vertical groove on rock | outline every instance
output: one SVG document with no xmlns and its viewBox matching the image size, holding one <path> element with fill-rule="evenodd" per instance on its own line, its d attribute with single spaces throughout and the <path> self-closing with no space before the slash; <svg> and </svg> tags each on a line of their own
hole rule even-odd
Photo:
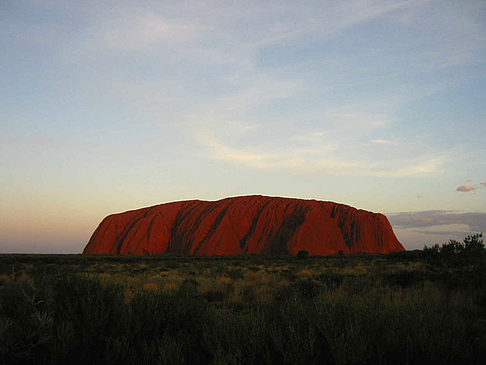
<svg viewBox="0 0 486 365">
<path fill-rule="evenodd" d="M 274 254 L 288 254 L 288 244 L 292 238 L 295 232 L 305 221 L 305 211 L 299 207 L 297 205 L 290 214 L 286 216 L 280 225 L 274 236 L 270 240 L 270 249 L 269 253 Z M 285 207 L 284 212 L 286 212 L 290 206 L 290 203 Z"/>
<path fill-rule="evenodd" d="M 198 206 L 199 201 L 189 201 L 187 205 L 189 205 L 189 208 L 186 208 L 186 204 L 183 204 L 178 213 L 175 220 L 172 225 L 171 233 L 170 237 L 167 251 L 171 253 L 181 254 L 185 252 L 183 252 L 183 248 L 181 244 L 181 239 L 178 234 L 178 230 L 179 226 L 183 221 L 191 212 L 193 210 Z"/>
<path fill-rule="evenodd" d="M 214 233 L 221 222 L 226 213 L 228 209 L 228 205 L 221 210 L 221 211 L 216 218 L 216 219 L 210 227 L 209 231 L 208 232 L 203 239 L 197 246 L 195 249 L 194 254 L 198 254 L 199 250 L 211 237 Z"/>
<path fill-rule="evenodd" d="M 246 234 L 240 241 L 240 245 L 241 249 L 244 249 L 245 247 L 246 242 L 250 236 L 254 233 L 258 224 L 260 217 L 262 214 L 264 210 L 271 202 L 271 200 L 269 200 L 265 203 L 264 203 L 255 216 L 252 221 L 252 223 L 249 230 Z"/>
<path fill-rule="evenodd" d="M 130 224 L 128 228 L 124 230 L 122 234 L 122 238 L 119 240 L 119 244 L 117 246 L 117 252 L 118 254 L 121 253 L 123 246 L 127 238 L 131 232 L 131 231 L 139 221 L 139 219 L 137 218 L 134 218 L 132 223 Z M 136 215 L 136 217 L 140 216 L 138 215 Z M 146 209 L 145 207 L 144 210 Z"/>
</svg>

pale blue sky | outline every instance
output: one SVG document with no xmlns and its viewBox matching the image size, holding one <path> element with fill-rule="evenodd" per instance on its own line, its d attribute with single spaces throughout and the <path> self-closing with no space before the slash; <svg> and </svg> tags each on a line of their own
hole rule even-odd
<svg viewBox="0 0 486 365">
<path fill-rule="evenodd" d="M 410 249 L 486 229 L 486 1 L 235 1 L 135 1 L 0 1 L 0 252 L 80 252 L 101 219 L 110 213 L 182 199 L 216 199 L 243 194 L 260 194 L 329 200 L 387 214 L 401 242 Z"/>
</svg>

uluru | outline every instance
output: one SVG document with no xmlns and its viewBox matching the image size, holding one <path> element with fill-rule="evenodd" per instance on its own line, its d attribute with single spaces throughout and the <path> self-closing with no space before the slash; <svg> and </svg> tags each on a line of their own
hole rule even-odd
<svg viewBox="0 0 486 365">
<path fill-rule="evenodd" d="M 228 198 L 216 201 L 207 201 L 195 200 L 172 202 L 110 215 L 103 220 L 93 234 L 84 250 L 83 254 L 133 254 L 137 255 L 170 253 L 175 254 L 208 255 L 254 254 L 287 254 L 294 255 L 303 249 L 313 255 L 327 255 L 340 253 L 386 253 L 405 250 L 396 237 L 388 220 L 383 214 L 371 212 L 332 202 L 324 201 L 262 196 L 255 195 Z"/>
</svg>

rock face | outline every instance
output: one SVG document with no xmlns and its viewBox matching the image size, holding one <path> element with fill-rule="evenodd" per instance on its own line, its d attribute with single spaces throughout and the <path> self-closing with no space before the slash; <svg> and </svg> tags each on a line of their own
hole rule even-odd
<svg viewBox="0 0 486 365">
<path fill-rule="evenodd" d="M 96 229 L 84 250 L 84 254 L 134 254 L 138 255 L 167 253 L 199 255 L 224 255 L 245 253 L 250 254 L 296 254 L 301 250 L 306 250 L 312 255 L 337 254 L 340 250 L 344 253 L 384 253 L 405 250 L 394 234 L 390 224 L 384 215 L 356 209 L 346 205 L 322 201 L 260 196 L 244 196 L 212 201 L 201 201 L 197 200 L 173 202 L 111 215 L 105 218 Z"/>
</svg>

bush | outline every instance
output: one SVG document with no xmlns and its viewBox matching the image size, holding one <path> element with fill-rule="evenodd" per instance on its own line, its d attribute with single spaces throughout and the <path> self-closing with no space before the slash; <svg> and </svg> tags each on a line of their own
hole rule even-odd
<svg viewBox="0 0 486 365">
<path fill-rule="evenodd" d="M 426 256 L 435 256 L 439 255 L 445 258 L 449 258 L 455 255 L 459 255 L 464 256 L 470 258 L 477 256 L 483 256 L 486 252 L 485 246 L 482 239 L 482 232 L 481 234 L 469 235 L 464 239 L 462 243 L 455 240 L 451 240 L 447 243 L 445 243 L 440 246 L 436 244 L 430 247 L 425 246 L 423 251 Z"/>
<path fill-rule="evenodd" d="M 305 250 L 302 250 L 298 251 L 298 252 L 296 256 L 299 259 L 304 259 L 308 257 L 309 256 L 309 252 Z"/>
</svg>

